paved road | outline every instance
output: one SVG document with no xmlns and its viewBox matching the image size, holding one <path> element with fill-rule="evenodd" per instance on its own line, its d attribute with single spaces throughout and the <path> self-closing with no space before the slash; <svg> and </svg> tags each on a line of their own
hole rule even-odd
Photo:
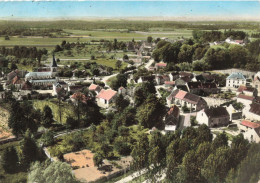
<svg viewBox="0 0 260 183">
<path fill-rule="evenodd" d="M 154 61 L 154 59 L 150 59 L 145 65 L 146 70 L 147 69 L 151 66 Z"/>
<path fill-rule="evenodd" d="M 108 84 L 108 80 L 113 77 L 118 75 L 120 73 L 117 73 L 115 74 L 103 77 L 102 79 L 105 84 L 106 87 L 110 87 Z"/>
<path fill-rule="evenodd" d="M 146 173 L 147 171 L 147 169 L 143 169 L 140 171 L 134 172 L 134 173 L 114 183 L 126 183 L 133 180 L 134 179 Z"/>
</svg>

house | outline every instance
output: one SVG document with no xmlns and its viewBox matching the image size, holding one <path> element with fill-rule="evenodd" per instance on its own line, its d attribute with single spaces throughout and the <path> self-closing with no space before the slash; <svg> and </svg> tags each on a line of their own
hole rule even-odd
<svg viewBox="0 0 260 183">
<path fill-rule="evenodd" d="M 21 89 L 23 84 L 24 84 L 25 81 L 18 76 L 16 76 L 12 79 L 11 84 L 14 85 L 17 90 Z"/>
<path fill-rule="evenodd" d="M 165 81 L 170 81 L 170 79 L 168 75 L 157 75 L 156 74 L 155 79 L 157 85 L 161 85 L 165 83 Z"/>
<path fill-rule="evenodd" d="M 246 79 L 242 73 L 236 72 L 234 73 L 233 73 L 226 78 L 226 87 L 229 88 L 239 88 L 239 86 L 244 85 L 242 86 L 246 86 Z"/>
<path fill-rule="evenodd" d="M 196 120 L 197 120 L 199 124 L 205 124 L 210 127 L 225 126 L 226 126 L 229 124 L 230 116 L 226 109 L 227 108 L 222 107 L 218 106 L 220 107 L 213 107 L 205 109 L 203 109 L 197 113 Z"/>
<path fill-rule="evenodd" d="M 123 87 L 121 86 L 118 90 L 118 94 L 122 94 L 124 97 L 127 93 L 127 90 Z"/>
<path fill-rule="evenodd" d="M 149 82 L 153 82 L 155 80 L 155 76 L 153 75 L 149 76 L 143 76 L 139 77 L 139 80 L 138 78 L 137 83 Z"/>
<path fill-rule="evenodd" d="M 244 40 L 235 40 L 230 37 L 228 37 L 225 41 L 226 43 L 240 45 L 245 45 Z"/>
<path fill-rule="evenodd" d="M 187 77 L 191 79 L 195 76 L 191 73 L 187 72 L 180 72 L 179 75 L 181 77 Z"/>
<path fill-rule="evenodd" d="M 258 93 L 257 89 L 253 88 L 254 87 L 249 87 L 241 85 L 241 87 L 240 85 L 236 92 L 237 95 L 242 94 L 244 94 L 248 96 L 252 96 L 256 97 L 258 94 Z"/>
<path fill-rule="evenodd" d="M 207 107 L 207 105 L 206 101 L 202 98 L 198 96 L 182 90 L 176 89 L 178 90 L 174 90 L 166 99 L 167 100 L 167 104 L 170 108 L 171 107 L 173 103 L 174 104 L 178 106 L 183 107 L 185 106 L 191 110 L 189 111 L 198 111 L 203 109 Z"/>
<path fill-rule="evenodd" d="M 250 107 L 250 106 L 254 100 L 254 97 L 252 96 L 248 96 L 243 94 L 239 94 L 237 97 L 237 102 L 238 102 L 242 103 L 245 107 L 243 108 L 249 109 Z"/>
<path fill-rule="evenodd" d="M 53 95 L 57 95 L 58 91 L 57 93 L 58 90 L 59 92 L 62 87 L 66 92 L 68 89 L 68 84 L 66 82 L 62 81 L 59 81 L 53 84 Z"/>
<path fill-rule="evenodd" d="M 88 89 L 90 90 L 88 91 L 94 91 L 97 95 L 101 90 L 102 89 L 99 85 L 93 84 L 91 84 Z"/>
<path fill-rule="evenodd" d="M 70 100 L 74 103 L 77 104 L 79 102 L 85 103 L 90 99 L 83 94 L 84 93 L 79 92 L 75 92 L 74 94 L 70 96 Z"/>
<path fill-rule="evenodd" d="M 179 106 L 173 105 L 169 110 L 166 115 L 165 118 L 165 131 L 168 132 L 175 131 L 179 124 L 180 109 L 177 107 Z"/>
<path fill-rule="evenodd" d="M 173 72 L 169 74 L 170 81 L 174 81 L 179 78 L 179 73 L 177 72 Z"/>
<path fill-rule="evenodd" d="M 232 106 L 234 105 L 229 104 L 231 105 L 226 106 L 226 110 L 227 110 L 230 116 L 230 121 L 238 119 L 241 119 L 242 117 L 242 112 L 237 110 Z"/>
<path fill-rule="evenodd" d="M 27 71 L 21 70 L 16 69 L 16 70 L 13 71 L 7 74 L 7 81 L 11 81 L 15 76 L 18 76 L 20 78 L 24 78 L 26 74 Z"/>
<path fill-rule="evenodd" d="M 182 77 L 180 78 L 179 78 L 175 80 L 175 84 L 176 86 L 181 85 L 185 85 L 192 80 L 188 77 Z"/>
<path fill-rule="evenodd" d="M 21 90 L 32 90 L 32 85 L 29 81 L 25 81 L 22 86 Z"/>
<path fill-rule="evenodd" d="M 68 92 L 70 92 L 74 93 L 78 91 L 80 91 L 85 87 L 82 85 L 69 85 L 68 88 Z"/>
<path fill-rule="evenodd" d="M 245 117 L 251 120 L 255 120 L 260 121 L 260 104 L 258 103 L 252 103 L 250 106 L 249 111 L 244 112 Z"/>
<path fill-rule="evenodd" d="M 98 106 L 102 107 L 103 108 L 108 108 L 114 100 L 116 96 L 117 92 L 111 89 L 107 89 L 107 90 L 102 89 L 98 95 L 96 97 Z"/>
<path fill-rule="evenodd" d="M 174 87 L 175 85 L 175 81 L 165 81 L 164 84 L 164 86 L 168 88 L 169 87 Z"/>
<path fill-rule="evenodd" d="M 258 122 L 252 122 L 247 120 L 243 120 L 240 124 L 239 127 L 240 133 L 241 131 L 244 136 L 244 138 L 248 140 L 249 142 L 253 142 L 258 143 L 260 142 L 260 123 Z"/>
<path fill-rule="evenodd" d="M 187 86 L 188 85 L 175 85 L 173 89 L 174 90 L 178 90 L 176 89 L 182 90 L 188 92 L 189 92 L 189 90 Z"/>
<path fill-rule="evenodd" d="M 254 77 L 252 82 L 252 86 L 258 90 L 256 91 L 260 91 L 260 71 L 258 72 L 257 73 Z M 260 93 L 258 94 L 259 96 L 260 94 Z"/>
<path fill-rule="evenodd" d="M 166 68 L 167 64 L 168 63 L 160 62 L 158 63 L 156 63 L 155 66 L 156 70 L 161 69 L 162 69 Z"/>
</svg>

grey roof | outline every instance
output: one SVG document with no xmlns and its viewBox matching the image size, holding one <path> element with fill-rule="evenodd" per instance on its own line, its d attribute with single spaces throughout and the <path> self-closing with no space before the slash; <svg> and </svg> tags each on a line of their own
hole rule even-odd
<svg viewBox="0 0 260 183">
<path fill-rule="evenodd" d="M 48 83 L 52 83 L 51 82 L 55 83 L 56 81 L 56 79 L 47 79 L 45 80 L 30 80 L 31 83 L 46 83 L 44 82 Z"/>
<path fill-rule="evenodd" d="M 47 77 L 47 76 L 51 77 L 52 75 L 52 73 L 50 72 L 30 72 L 25 75 L 26 79 L 28 77 L 36 77 L 34 78 L 41 77 Z"/>
<path fill-rule="evenodd" d="M 234 73 L 232 73 L 229 77 L 228 75 L 227 79 L 239 79 L 246 80 L 246 79 L 242 73 L 236 72 Z"/>
</svg>

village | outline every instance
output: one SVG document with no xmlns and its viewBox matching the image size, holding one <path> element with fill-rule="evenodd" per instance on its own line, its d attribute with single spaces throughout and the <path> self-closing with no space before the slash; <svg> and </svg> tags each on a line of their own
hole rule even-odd
<svg viewBox="0 0 260 183">
<path fill-rule="evenodd" d="M 159 43 L 152 42 L 149 37 L 146 41 L 141 41 L 137 43 L 131 42 L 125 42 L 127 50 L 122 58 L 117 58 L 116 67 L 121 68 L 123 63 L 127 66 L 123 69 L 112 72 L 102 66 L 98 66 L 98 72 L 92 75 L 84 76 L 84 73 L 79 76 L 79 72 L 83 73 L 87 70 L 74 69 L 71 77 L 61 77 L 59 71 L 67 66 L 57 61 L 61 59 L 55 57 L 55 52 L 46 60 L 42 66 L 37 68 L 32 72 L 16 68 L 8 73 L 1 72 L 0 84 L 2 85 L 2 90 L 0 87 L 0 100 L 4 100 L 9 97 L 14 98 L 18 101 L 30 100 L 37 101 L 62 101 L 64 106 L 70 105 L 80 107 L 80 103 L 88 103 L 91 99 L 100 109 L 102 114 L 107 116 L 111 113 L 124 112 L 119 108 L 121 103 L 125 103 L 133 108 L 139 107 L 138 100 L 142 100 L 142 95 L 150 90 L 155 89 L 154 93 L 157 99 L 163 100 L 164 110 L 157 109 L 159 113 L 163 113 L 162 122 L 158 121 L 152 124 L 144 125 L 147 130 L 146 133 L 152 133 L 159 130 L 163 134 L 173 133 L 184 130 L 189 127 L 197 128 L 204 123 L 209 127 L 214 138 L 219 134 L 224 132 L 227 134 L 230 145 L 233 137 L 242 134 L 251 143 L 259 143 L 260 139 L 260 92 L 260 72 L 251 72 L 240 69 L 233 69 L 209 71 L 201 71 L 180 69 L 175 71 L 169 71 L 168 67 L 168 63 L 163 60 L 155 61 L 152 55 Z M 131 156 L 126 156 L 112 165 L 110 161 L 105 160 L 100 163 L 107 167 L 116 165 L 109 174 L 105 174 L 106 170 L 99 169 L 94 162 L 92 152 L 88 150 L 84 150 L 67 154 L 64 153 L 63 158 L 72 166 L 76 177 L 84 182 L 89 182 L 104 179 L 104 177 L 114 177 L 120 172 L 128 170 L 132 160 Z M 54 153 L 53 149 L 43 145 L 44 153 L 53 161 L 59 161 L 58 154 Z M 71 132 L 58 132 L 54 138 L 65 137 L 74 131 L 86 129 L 79 127 L 73 127 Z M 65 123 L 66 119 L 59 114 L 54 114 L 54 107 L 50 106 L 54 117 L 53 120 L 59 123 Z M 243 40 L 235 40 L 228 38 L 225 43 L 245 46 Z M 1 143 L 4 143 L 15 137 L 9 134 L 1 137 Z M 170 40 L 166 37 L 157 39 L 166 42 L 183 42 L 186 40 Z M 219 42 L 215 42 L 210 46 L 220 44 Z M 143 131 L 138 126 L 136 130 Z M 92 127 L 84 126 L 87 130 Z M 85 155 L 87 158 L 86 162 L 84 159 Z M 145 92 L 140 95 L 140 91 Z M 84 115 L 79 113 L 78 118 L 79 122 L 79 115 Z M 43 134 L 44 130 L 39 132 Z M 39 109 L 43 110 L 43 106 Z M 64 109 L 61 113 L 65 113 Z M 87 174 L 84 172 L 92 172 Z M 132 177 L 131 180 L 137 177 Z M 68 122 L 68 115 L 66 114 Z"/>
</svg>

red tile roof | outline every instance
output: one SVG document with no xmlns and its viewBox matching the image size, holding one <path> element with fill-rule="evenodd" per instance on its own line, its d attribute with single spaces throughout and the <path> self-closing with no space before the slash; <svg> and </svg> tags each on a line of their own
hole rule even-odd
<svg viewBox="0 0 260 183">
<path fill-rule="evenodd" d="M 240 88 L 237 89 L 237 92 L 241 92 L 245 91 L 250 92 L 254 92 L 255 88 L 249 87 L 247 87 L 242 85 L 238 87 Z"/>
<path fill-rule="evenodd" d="M 180 111 L 178 107 L 178 106 L 175 105 L 171 107 L 167 113 L 169 115 L 174 115 L 176 117 L 179 115 Z"/>
<path fill-rule="evenodd" d="M 98 87 L 98 85 L 92 84 L 89 86 L 89 90 L 96 90 Z"/>
<path fill-rule="evenodd" d="M 188 92 L 186 92 L 182 90 L 178 90 L 180 91 L 176 94 L 175 98 L 182 99 L 184 98 L 187 93 Z"/>
<path fill-rule="evenodd" d="M 260 124 L 258 123 L 253 122 L 245 120 L 244 119 L 241 123 L 242 125 L 252 128 L 259 128 L 260 126 Z"/>
<path fill-rule="evenodd" d="M 238 97 L 239 98 L 247 100 L 253 101 L 254 97 L 241 94 L 239 94 Z"/>
<path fill-rule="evenodd" d="M 107 100 L 113 99 L 111 98 L 114 97 L 117 93 L 117 92 L 111 89 L 106 90 L 102 89 L 98 95 L 95 97 L 100 98 Z"/>
<path fill-rule="evenodd" d="M 165 81 L 164 83 L 167 85 L 175 85 L 175 81 Z"/>
<path fill-rule="evenodd" d="M 166 67 L 167 65 L 167 63 L 159 62 L 161 63 L 156 63 L 155 65 L 159 67 Z"/>
</svg>

